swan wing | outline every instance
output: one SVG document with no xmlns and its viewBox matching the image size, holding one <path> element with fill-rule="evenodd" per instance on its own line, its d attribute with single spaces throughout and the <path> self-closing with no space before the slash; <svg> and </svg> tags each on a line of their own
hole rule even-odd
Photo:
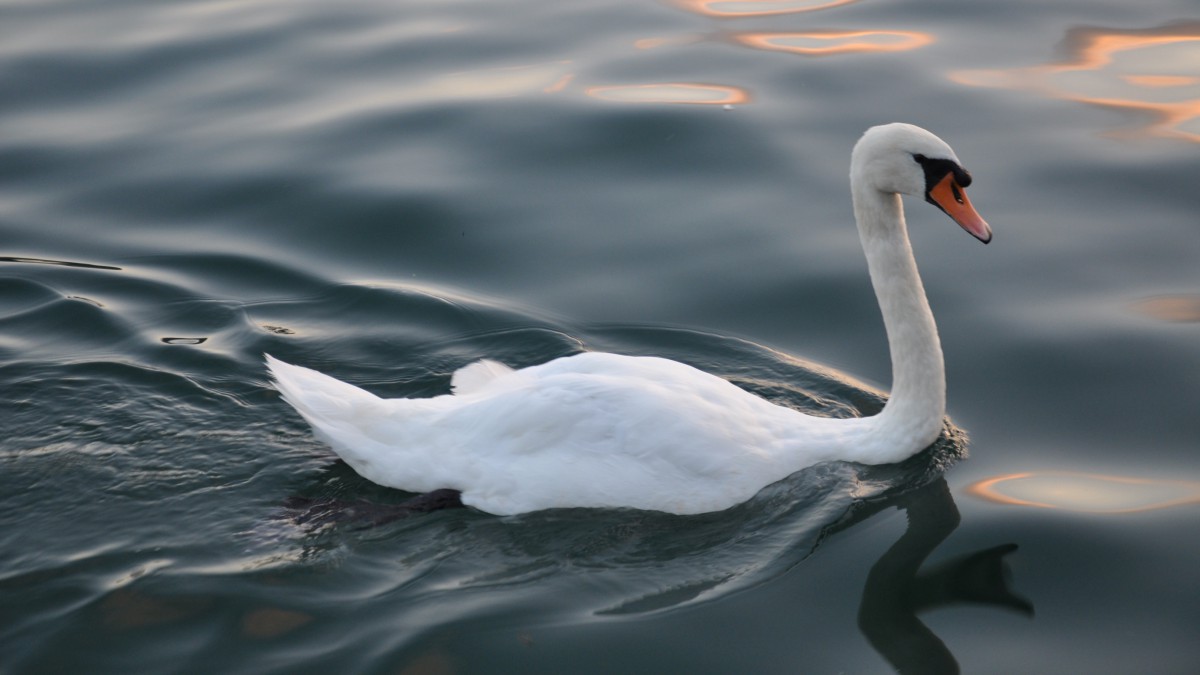
<svg viewBox="0 0 1200 675">
<path fill-rule="evenodd" d="M 818 420 L 775 405 L 710 374 L 663 358 L 584 353 L 515 372 L 494 362 L 473 364 L 455 374 L 457 394 L 418 399 L 383 399 L 321 373 L 268 358 L 277 387 L 313 428 L 315 434 L 363 477 L 386 486 L 422 493 L 443 487 L 462 491 L 462 502 L 493 514 L 511 514 L 558 507 L 630 507 L 680 513 L 697 513 L 723 509 L 750 498 L 758 490 L 802 466 L 829 458 Z M 799 424 L 815 444 L 798 453 L 788 439 Z"/>
<path fill-rule="evenodd" d="M 495 360 L 484 359 L 472 363 L 459 369 L 453 374 L 451 384 L 452 391 L 457 395 L 465 395 L 476 393 L 494 381 L 517 372 L 510 367 Z"/>
</svg>

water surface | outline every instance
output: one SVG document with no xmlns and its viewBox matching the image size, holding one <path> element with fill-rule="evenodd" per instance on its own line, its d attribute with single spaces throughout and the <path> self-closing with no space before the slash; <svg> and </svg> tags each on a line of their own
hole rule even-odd
<svg viewBox="0 0 1200 675">
<path fill-rule="evenodd" d="M 0 672 L 753 672 L 1192 673 L 1200 659 L 1195 581 L 1200 381 L 1200 219 L 1200 14 L 1190 1 L 979 3 L 847 1 L 511 2 L 110 2 L 0 1 L 0 546 Z M 293 497 L 398 503 L 408 496 L 371 485 L 331 458 L 265 382 L 264 351 L 394 397 L 444 394 L 454 369 L 483 356 L 521 367 L 587 349 L 670 356 L 709 370 L 780 403 L 835 416 L 870 414 L 882 404 L 890 374 L 885 338 L 852 223 L 846 177 L 852 143 L 871 124 L 912 121 L 946 138 L 975 177 L 970 196 L 997 234 L 986 248 L 916 199 L 907 204 L 914 245 L 946 349 L 950 420 L 940 444 L 897 467 L 820 466 L 787 479 L 730 512 L 685 518 L 640 512 L 564 510 L 501 519 L 469 511 L 441 512 L 366 529 L 347 522 L 297 524 L 286 506 Z"/>
</svg>

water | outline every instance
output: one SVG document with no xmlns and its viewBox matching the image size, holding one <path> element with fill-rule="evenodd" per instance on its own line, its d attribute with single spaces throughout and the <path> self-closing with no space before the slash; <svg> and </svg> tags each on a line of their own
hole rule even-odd
<svg viewBox="0 0 1200 675">
<path fill-rule="evenodd" d="M 1200 341 L 1196 179 L 1200 178 L 1200 16 L 1192 2 L 682 2 L 108 2 L 0 1 L 0 641 L 0 672 L 751 672 L 1194 673 L 1200 661 L 1196 596 Z M 916 122 L 946 138 L 976 177 L 970 196 L 997 234 L 986 249 L 917 199 L 907 204 L 916 253 L 945 342 L 952 426 L 938 446 L 897 467 L 823 466 L 788 479 L 729 512 L 686 518 L 634 512 L 560 511 L 503 519 L 467 511 L 441 512 L 371 528 L 345 523 L 296 525 L 285 506 L 293 496 L 396 503 L 408 496 L 372 486 L 330 458 L 267 385 L 260 355 L 266 351 L 395 397 L 442 394 L 455 367 L 486 355 L 520 367 L 586 349 L 672 356 L 787 404 L 844 416 L 877 410 L 890 375 L 885 340 L 851 221 L 846 176 L 851 145 L 868 125 L 897 120 Z"/>
</svg>

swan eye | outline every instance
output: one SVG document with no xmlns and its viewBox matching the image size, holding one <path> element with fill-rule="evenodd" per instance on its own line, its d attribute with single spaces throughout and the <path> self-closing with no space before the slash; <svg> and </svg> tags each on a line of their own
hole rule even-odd
<svg viewBox="0 0 1200 675">
<path fill-rule="evenodd" d="M 954 160 L 943 158 L 937 158 L 931 159 L 921 153 L 913 153 L 912 157 L 918 162 L 925 174 L 927 191 L 931 190 L 948 175 L 952 175 L 956 191 L 953 196 L 959 203 L 964 203 L 957 190 L 970 186 L 972 180 L 970 174 Z"/>
</svg>

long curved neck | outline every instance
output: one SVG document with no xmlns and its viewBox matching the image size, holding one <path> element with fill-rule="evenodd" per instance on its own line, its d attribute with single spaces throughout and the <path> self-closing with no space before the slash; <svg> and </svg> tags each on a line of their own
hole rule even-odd
<svg viewBox="0 0 1200 675">
<path fill-rule="evenodd" d="M 945 410 L 945 377 L 943 356 L 936 327 L 917 268 L 908 236 L 899 194 L 879 192 L 852 176 L 853 205 L 860 237 L 868 263 L 870 276 L 882 313 L 889 344 L 893 375 L 891 395 L 882 412 L 873 419 L 874 432 L 881 441 L 896 445 L 895 451 L 904 458 L 933 442 L 941 432 Z"/>
</svg>

